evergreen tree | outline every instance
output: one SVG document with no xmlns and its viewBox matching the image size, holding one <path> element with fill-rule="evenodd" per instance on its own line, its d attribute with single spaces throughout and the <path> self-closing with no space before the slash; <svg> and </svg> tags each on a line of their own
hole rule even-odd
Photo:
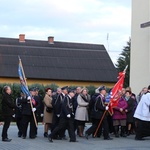
<svg viewBox="0 0 150 150">
<path fill-rule="evenodd" d="M 123 71 L 128 64 L 128 69 L 127 67 L 125 78 L 124 87 L 128 87 L 129 86 L 130 72 L 130 57 L 131 43 L 131 39 L 128 40 L 130 41 L 128 41 L 126 46 L 124 46 L 123 50 L 120 55 L 117 61 L 116 67 L 118 71 L 119 72 Z"/>
</svg>

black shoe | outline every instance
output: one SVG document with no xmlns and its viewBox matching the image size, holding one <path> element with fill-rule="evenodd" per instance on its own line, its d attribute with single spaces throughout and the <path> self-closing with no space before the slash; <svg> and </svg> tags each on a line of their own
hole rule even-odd
<svg viewBox="0 0 150 150">
<path fill-rule="evenodd" d="M 2 139 L 2 141 L 7 142 L 9 142 L 13 139 L 4 138 L 6 139 Z"/>
<path fill-rule="evenodd" d="M 88 141 L 88 136 L 89 136 L 86 132 L 85 137 Z"/>
<path fill-rule="evenodd" d="M 18 133 L 18 137 L 22 137 L 22 132 L 20 130 Z"/>
<path fill-rule="evenodd" d="M 127 136 L 130 136 L 131 132 L 129 130 L 127 133 Z"/>
<path fill-rule="evenodd" d="M 104 138 L 104 140 L 113 140 L 113 138 L 107 137 L 108 138 Z"/>
<path fill-rule="evenodd" d="M 37 136 L 33 136 L 33 138 L 31 135 L 30 139 L 35 139 L 36 137 Z"/>
<path fill-rule="evenodd" d="M 65 137 L 62 137 L 62 140 L 69 140 Z"/>
<path fill-rule="evenodd" d="M 135 137 L 135 140 L 140 141 L 144 141 L 145 139 Z"/>
<path fill-rule="evenodd" d="M 49 142 L 53 142 L 51 135 L 49 135 L 48 138 Z"/>
<path fill-rule="evenodd" d="M 79 142 L 76 140 L 71 140 L 68 142 Z"/>
<path fill-rule="evenodd" d="M 61 137 L 57 137 L 56 140 L 62 140 L 62 138 Z"/>
<path fill-rule="evenodd" d="M 26 139 L 26 136 L 23 136 L 22 139 Z"/>
<path fill-rule="evenodd" d="M 119 136 L 123 137 L 127 137 L 127 135 L 126 134 L 122 134 Z"/>
<path fill-rule="evenodd" d="M 46 138 L 48 137 L 48 133 L 46 131 L 44 134 L 45 139 Z"/>
<path fill-rule="evenodd" d="M 115 137 L 119 138 L 119 134 L 117 133 L 116 132 Z"/>
</svg>

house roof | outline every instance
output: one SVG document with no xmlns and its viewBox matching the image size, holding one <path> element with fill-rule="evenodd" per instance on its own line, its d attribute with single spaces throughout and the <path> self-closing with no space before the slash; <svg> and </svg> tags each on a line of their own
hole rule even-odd
<svg viewBox="0 0 150 150">
<path fill-rule="evenodd" d="M 38 79 L 64 80 L 79 81 L 87 81 L 112 82 L 116 82 L 117 78 L 117 72 L 104 46 L 105 45 L 93 44 L 74 43 L 66 42 L 60 42 L 54 41 L 54 44 L 49 44 L 48 41 L 32 40 L 25 40 L 25 42 L 21 42 L 17 39 L 11 38 L 0 38 L 0 77 L 18 77 L 18 71 L 17 73 L 18 65 L 18 55 L 20 56 L 22 61 L 25 72 L 27 78 Z"/>
</svg>

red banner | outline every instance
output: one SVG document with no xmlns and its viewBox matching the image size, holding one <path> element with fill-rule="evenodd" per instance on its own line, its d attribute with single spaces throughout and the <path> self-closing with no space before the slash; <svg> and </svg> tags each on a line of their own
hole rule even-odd
<svg viewBox="0 0 150 150">
<path fill-rule="evenodd" d="M 117 106 L 118 104 L 118 102 L 121 96 L 123 85 L 124 85 L 125 71 L 124 72 L 120 72 L 119 74 L 118 81 L 113 88 L 111 92 L 111 96 L 109 104 L 109 112 L 112 116 L 113 112 L 113 108 Z"/>
</svg>

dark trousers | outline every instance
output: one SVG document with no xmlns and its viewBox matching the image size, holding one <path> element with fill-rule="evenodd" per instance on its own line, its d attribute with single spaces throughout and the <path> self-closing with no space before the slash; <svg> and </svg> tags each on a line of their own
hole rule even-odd
<svg viewBox="0 0 150 150">
<path fill-rule="evenodd" d="M 22 129 L 23 137 L 26 137 L 27 136 L 27 132 L 28 124 L 30 123 L 29 137 L 32 138 L 34 138 L 36 135 L 36 130 L 37 130 L 34 120 L 33 115 L 23 115 L 22 123 L 23 127 Z"/>
<path fill-rule="evenodd" d="M 103 134 L 104 138 L 108 138 L 109 136 L 109 130 L 108 126 L 107 117 L 103 117 L 105 118 L 103 120 L 100 129 L 102 126 L 103 130 Z M 94 123 L 93 124 L 86 132 L 86 134 L 91 135 L 92 133 L 93 135 L 96 130 L 100 121 L 99 119 L 94 119 Z"/>
<path fill-rule="evenodd" d="M 100 137 L 102 133 L 102 127 L 101 125 L 97 133 L 97 137 Z M 97 121 L 100 121 L 96 119 L 92 119 L 92 125 L 95 125 L 95 123 L 97 127 L 99 122 Z M 93 136 L 94 138 L 94 134 L 96 130 L 96 128 L 95 131 L 93 132 Z"/>
<path fill-rule="evenodd" d="M 51 132 L 58 126 L 60 121 L 60 117 L 58 117 L 55 115 L 53 115 L 53 119 L 52 123 L 53 121 L 52 125 Z M 66 128 L 62 129 L 56 133 L 55 132 L 55 136 L 52 138 L 57 138 L 59 136 L 61 138 L 65 137 L 65 132 Z"/>
<path fill-rule="evenodd" d="M 22 117 L 16 117 L 16 123 L 18 130 L 18 136 L 21 136 L 22 134 Z"/>
<path fill-rule="evenodd" d="M 12 118 L 12 116 L 4 116 L 4 124 L 2 132 L 2 139 L 8 138 L 8 136 L 7 132 L 11 122 Z"/>
<path fill-rule="evenodd" d="M 57 132 L 58 134 L 58 131 L 62 131 L 63 130 L 67 128 L 65 127 L 67 127 L 69 134 L 70 140 L 75 141 L 76 139 L 76 138 L 74 130 L 74 119 L 72 118 L 67 119 L 65 118 L 60 118 L 59 124 L 58 125 L 52 132 L 50 136 L 51 136 L 52 139 L 54 137 Z"/>
<path fill-rule="evenodd" d="M 137 120 L 137 124 L 136 133 L 136 138 L 139 139 L 143 138 L 144 137 L 150 136 L 150 121 L 147 121 Z"/>
<path fill-rule="evenodd" d="M 100 120 L 98 119 L 92 119 L 92 125 L 86 132 L 86 134 L 90 135 L 95 133 L 96 130 L 98 126 Z"/>
</svg>

